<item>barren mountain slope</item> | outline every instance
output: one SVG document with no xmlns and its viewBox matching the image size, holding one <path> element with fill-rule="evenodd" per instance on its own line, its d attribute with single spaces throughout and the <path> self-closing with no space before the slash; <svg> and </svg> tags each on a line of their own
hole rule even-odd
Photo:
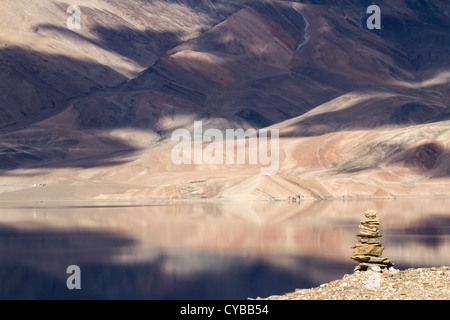
<svg viewBox="0 0 450 320">
<path fill-rule="evenodd" d="M 170 48 L 209 29 L 240 7 L 236 1 L 219 2 L 214 6 L 211 2 L 161 1 L 92 1 L 84 0 L 76 2 L 81 14 L 81 29 L 68 29 L 67 22 L 72 14 L 67 12 L 69 4 L 58 0 L 5 0 L 0 3 L 1 16 L 0 23 L 0 121 L 2 132 L 15 130 L 48 117 L 64 109 L 70 100 L 93 90 L 115 85 L 135 76 L 141 71 L 149 66 Z"/>
<path fill-rule="evenodd" d="M 308 198 L 349 197 L 383 197 L 437 195 L 450 195 L 449 128 L 450 102 L 448 54 L 450 39 L 449 1 L 399 1 L 379 2 L 382 9 L 382 29 L 370 31 L 365 27 L 367 1 L 312 1 L 259 1 L 236 5 L 232 15 L 197 37 L 187 39 L 168 51 L 135 78 L 110 88 L 104 88 L 73 100 L 63 112 L 26 128 L 2 135 L 2 167 L 17 168 L 3 173 L 5 184 L 3 199 L 39 198 L 102 199 L 146 199 L 239 198 L 262 199 L 297 197 Z M 174 129 L 182 128 L 192 129 L 194 120 L 202 120 L 205 128 L 267 128 L 280 130 L 280 162 L 277 174 L 270 176 L 259 175 L 262 165 L 175 165 L 171 159 L 174 143 L 169 140 Z M 46 188 L 32 188 L 33 183 L 46 182 Z"/>
</svg>

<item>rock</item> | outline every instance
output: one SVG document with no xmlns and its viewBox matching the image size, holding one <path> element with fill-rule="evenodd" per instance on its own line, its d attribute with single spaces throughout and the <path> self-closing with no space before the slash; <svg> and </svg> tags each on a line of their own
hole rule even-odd
<svg viewBox="0 0 450 320">
<path fill-rule="evenodd" d="M 355 256 L 358 255 L 363 255 L 380 256 L 382 255 L 384 248 L 379 244 L 360 244 L 353 247 L 353 253 Z"/>
<path fill-rule="evenodd" d="M 374 257 L 370 256 L 368 262 L 372 263 L 383 264 L 387 267 L 389 267 L 393 265 L 389 258 L 385 257 Z"/>
<path fill-rule="evenodd" d="M 393 268 L 395 267 L 390 267 L 388 270 L 389 275 L 396 279 L 399 279 L 401 277 L 400 270 Z"/>
<path fill-rule="evenodd" d="M 378 238 L 382 236 L 380 235 L 378 235 L 378 237 L 369 238 L 365 236 L 360 236 L 360 239 L 357 241 L 361 243 L 374 244 L 379 244 L 381 243 L 379 239 Z"/>
<path fill-rule="evenodd" d="M 371 225 L 378 226 L 379 226 L 379 220 L 377 219 L 372 220 L 366 219 L 365 220 L 361 220 L 360 223 L 365 226 Z"/>
<path fill-rule="evenodd" d="M 380 234 L 379 236 L 378 232 L 363 230 L 360 229 L 360 230 L 357 236 L 364 237 L 380 237 Z"/>
<path fill-rule="evenodd" d="M 369 238 L 365 237 L 361 237 L 360 240 L 361 243 L 367 243 L 369 240 Z"/>
<path fill-rule="evenodd" d="M 360 225 L 360 230 L 364 230 L 370 232 L 377 232 L 378 230 L 378 228 L 374 227 L 369 227 L 369 225 Z"/>
<path fill-rule="evenodd" d="M 381 272 L 381 268 L 380 267 L 375 265 L 376 266 L 370 266 L 368 267 L 368 271 Z"/>
<path fill-rule="evenodd" d="M 359 244 L 355 245 L 353 248 L 353 254 L 352 259 L 360 263 L 353 271 L 364 271 L 369 268 L 376 267 L 382 269 L 388 268 L 394 265 L 390 259 L 386 257 L 382 257 L 384 247 L 382 247 L 379 238 L 382 234 L 379 234 L 379 221 L 377 217 L 377 212 L 374 210 L 368 210 L 364 212 L 364 218 L 359 226 L 359 232 L 357 235 Z"/>
<path fill-rule="evenodd" d="M 368 262 L 370 260 L 370 256 L 362 255 L 356 255 L 352 257 L 352 259 L 357 261 L 360 262 Z"/>
<path fill-rule="evenodd" d="M 352 259 L 357 261 L 360 262 L 365 262 L 377 264 L 383 264 L 386 268 L 392 266 L 393 264 L 388 257 L 377 257 L 365 255 L 356 255 L 358 256 L 353 256 Z"/>
<path fill-rule="evenodd" d="M 380 240 L 377 238 L 371 238 L 367 240 L 367 243 L 370 244 L 381 244 Z M 381 238 L 381 235 L 380 236 Z"/>
<path fill-rule="evenodd" d="M 377 211 L 373 210 L 368 210 L 364 212 L 365 217 L 369 219 L 376 219 L 377 217 Z"/>
</svg>

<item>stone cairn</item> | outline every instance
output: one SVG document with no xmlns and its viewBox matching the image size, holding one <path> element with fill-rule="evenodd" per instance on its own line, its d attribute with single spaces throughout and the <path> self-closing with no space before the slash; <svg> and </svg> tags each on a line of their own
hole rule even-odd
<svg viewBox="0 0 450 320">
<path fill-rule="evenodd" d="M 379 230 L 379 221 L 377 217 L 377 212 L 373 210 L 369 210 L 364 213 L 365 217 L 361 222 L 357 240 L 359 243 L 353 247 L 353 256 L 351 259 L 358 261 L 360 263 L 355 267 L 354 271 L 360 270 L 365 271 L 370 267 L 379 266 L 381 269 L 388 268 L 394 265 L 388 257 L 382 257 L 384 247 L 381 246 Z"/>
</svg>

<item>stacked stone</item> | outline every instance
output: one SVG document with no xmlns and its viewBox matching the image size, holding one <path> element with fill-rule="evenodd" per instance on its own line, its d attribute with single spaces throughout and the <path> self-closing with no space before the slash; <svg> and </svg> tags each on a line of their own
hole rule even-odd
<svg viewBox="0 0 450 320">
<path fill-rule="evenodd" d="M 353 255 L 352 259 L 357 261 L 361 264 L 355 267 L 354 271 L 361 270 L 365 271 L 370 267 L 377 266 L 381 268 L 388 268 L 394 265 L 388 257 L 382 257 L 384 247 L 381 246 L 379 230 L 379 221 L 377 217 L 377 212 L 373 210 L 369 210 L 364 213 L 365 217 L 361 222 L 359 232 L 357 235 L 359 244 L 355 245 L 353 248 Z"/>
</svg>

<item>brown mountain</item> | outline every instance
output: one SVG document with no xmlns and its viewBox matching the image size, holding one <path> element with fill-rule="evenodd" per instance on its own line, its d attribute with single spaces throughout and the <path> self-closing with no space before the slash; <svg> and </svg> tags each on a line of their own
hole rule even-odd
<svg viewBox="0 0 450 320">
<path fill-rule="evenodd" d="M 64 111 L 72 100 L 119 84 L 133 78 L 157 60 L 169 49 L 209 29 L 239 8 L 239 1 L 230 1 L 213 4 L 208 1 L 126 1 L 78 1 L 82 15 L 81 30 L 71 30 L 67 29 L 67 19 L 71 16 L 66 11 L 69 4 L 56 0 L 4 0 L 0 4 L 0 132 L 5 134 L 0 145 L 0 150 L 6 150 L 0 160 L 0 167 L 7 168 L 21 167 L 31 160 L 31 166 L 35 161 L 60 160 L 66 158 L 68 152 L 65 148 L 80 142 L 76 134 L 54 133 L 45 129 L 43 133 L 35 134 L 34 124 Z"/>
<path fill-rule="evenodd" d="M 81 10 L 88 24 L 77 37 L 77 54 L 87 55 L 92 63 L 81 70 L 79 65 L 88 61 L 62 53 L 47 60 L 64 70 L 62 74 L 49 70 L 48 75 L 34 74 L 26 64 L 22 73 L 9 73 L 18 79 L 15 83 L 7 77 L 5 90 L 24 92 L 18 81 L 28 81 L 38 94 L 28 93 L 34 99 L 53 99 L 55 106 L 52 112 L 39 111 L 30 103 L 31 122 L 20 112 L 2 126 L 2 165 L 7 171 L 3 172 L 7 187 L 1 198 L 22 198 L 24 190 L 36 198 L 72 197 L 110 199 L 193 198 L 285 198 L 299 195 L 305 198 L 338 197 L 375 197 L 449 195 L 449 152 L 450 78 L 448 54 L 450 46 L 450 1 L 379 1 L 382 14 L 381 30 L 368 30 L 366 26 L 368 1 L 330 1 L 243 1 L 239 2 L 189 1 L 161 1 L 151 4 L 137 1 L 121 6 L 115 1 L 98 3 L 112 9 L 108 15 L 94 6 Z M 170 141 L 171 133 L 178 128 L 192 128 L 194 120 L 203 120 L 204 127 L 222 128 L 280 128 L 280 165 L 277 175 L 259 176 L 259 165 L 175 165 L 170 158 L 173 145 Z M 68 44 L 75 35 L 49 20 L 26 32 L 31 38 L 44 35 L 39 54 L 24 45 L 8 46 L 10 60 L 35 66 L 45 62 L 27 59 L 52 49 L 52 41 Z M 156 23 L 141 22 L 150 14 L 155 18 L 173 23 L 173 27 L 154 30 Z M 75 71 L 84 75 L 78 90 L 72 84 Z M 47 188 L 27 189 L 37 180 L 46 182 Z M 100 28 L 94 21 L 107 21 L 107 27 Z M 10 103 L 5 102 L 2 116 L 6 117 Z M 60 67 L 65 60 L 72 68 Z M 74 90 L 64 92 L 58 86 Z M 167 35 L 174 28 L 176 36 Z M 54 101 L 56 92 L 62 100 Z"/>
</svg>

